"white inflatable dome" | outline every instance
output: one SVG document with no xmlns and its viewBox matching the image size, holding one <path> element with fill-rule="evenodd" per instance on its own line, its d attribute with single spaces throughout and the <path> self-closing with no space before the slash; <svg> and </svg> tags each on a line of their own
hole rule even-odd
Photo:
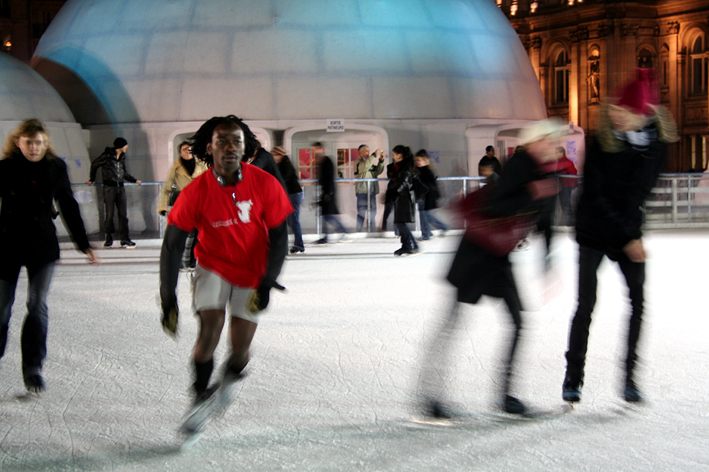
<svg viewBox="0 0 709 472">
<path fill-rule="evenodd" d="M 36 72 L 24 63 L 5 53 L 0 53 L 0 122 L 10 122 L 23 121 L 30 118 L 35 118 L 48 122 L 71 123 L 75 122 L 71 112 L 55 89 Z"/>
<path fill-rule="evenodd" d="M 299 120 L 329 117 L 352 119 L 538 119 L 546 117 L 542 93 L 525 51 L 511 25 L 491 0 L 68 0 L 41 39 L 31 65 L 57 88 L 81 124 L 198 121 L 216 115 L 235 113 L 252 120 Z"/>
</svg>

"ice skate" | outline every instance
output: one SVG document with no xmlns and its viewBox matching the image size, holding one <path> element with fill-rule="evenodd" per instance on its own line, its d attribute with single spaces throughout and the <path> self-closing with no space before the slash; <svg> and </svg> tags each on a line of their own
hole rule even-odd
<svg viewBox="0 0 709 472">
<path fill-rule="evenodd" d="M 635 404 L 643 402 L 643 397 L 634 381 L 632 380 L 627 380 L 625 386 L 623 393 L 624 398 L 626 402 Z"/>
<path fill-rule="evenodd" d="M 213 413 L 215 417 L 221 417 L 225 414 L 235 397 L 237 387 L 236 383 L 247 375 L 245 371 L 244 372 L 245 365 L 238 369 L 231 369 L 228 365 L 225 369 L 222 381 L 216 393 L 216 404 Z"/>
<path fill-rule="evenodd" d="M 41 374 L 35 373 L 24 377 L 24 381 L 27 391 L 31 393 L 38 394 L 45 390 L 46 386 L 45 382 Z"/>
<path fill-rule="evenodd" d="M 220 385 L 214 385 L 202 393 L 197 395 L 190 409 L 185 416 L 181 425 L 179 431 L 189 437 L 200 432 L 208 420 L 215 406 L 216 397 L 215 393 L 218 389 Z"/>
<path fill-rule="evenodd" d="M 562 387 L 562 400 L 572 405 L 581 401 L 581 388 L 583 383 L 579 381 L 574 381 L 566 378 Z"/>
<path fill-rule="evenodd" d="M 510 414 L 525 416 L 529 411 L 525 404 L 515 397 L 505 394 L 500 406 L 503 411 Z"/>
</svg>

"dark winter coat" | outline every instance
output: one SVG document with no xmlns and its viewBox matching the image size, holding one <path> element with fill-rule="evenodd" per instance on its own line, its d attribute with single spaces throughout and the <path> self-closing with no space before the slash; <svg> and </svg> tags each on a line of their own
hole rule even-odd
<svg viewBox="0 0 709 472">
<path fill-rule="evenodd" d="M 414 222 L 415 214 L 415 210 L 414 180 L 416 177 L 414 165 L 403 165 L 397 162 L 394 166 L 394 172 L 392 177 L 388 184 L 386 196 L 387 202 L 394 203 L 394 223 L 409 223 Z"/>
<path fill-rule="evenodd" d="M 619 254 L 628 242 L 642 237 L 643 205 L 662 170 L 667 152 L 667 144 L 658 138 L 658 127 L 653 124 L 649 128 L 654 137 L 646 149 L 635 149 L 628 142 L 622 141 L 618 152 L 609 152 L 604 150 L 599 139 L 594 138 L 587 149 L 583 180 L 583 186 L 576 213 L 576 238 L 579 244 L 605 252 L 611 256 Z"/>
<path fill-rule="evenodd" d="M 280 182 L 282 186 L 286 189 L 286 184 L 283 178 L 276 162 L 272 154 L 262 148 L 260 148 L 251 164 L 267 172 L 276 178 Z"/>
<path fill-rule="evenodd" d="M 417 167 L 419 174 L 419 181 L 429 190 L 423 198 L 424 204 L 423 211 L 430 211 L 438 208 L 438 199 L 441 197 L 437 183 L 437 178 L 429 166 Z"/>
<path fill-rule="evenodd" d="M 515 284 L 508 255 L 496 256 L 463 238 L 462 239 L 446 279 L 458 289 L 458 301 L 466 303 L 476 303 L 482 295 L 502 297 L 505 290 Z M 526 152 L 515 153 L 508 161 L 498 181 L 490 186 L 490 193 L 488 203 L 490 216 L 509 216 L 517 214 L 538 211 L 549 199 L 534 201 L 526 186 L 530 182 L 547 177 Z"/>
<path fill-rule="evenodd" d="M 0 160 L 0 246 L 3 250 L 0 254 L 0 276 L 4 276 L 4 271 L 21 266 L 40 266 L 59 259 L 59 247 L 53 220 L 53 203 L 56 198 L 60 213 L 77 247 L 83 251 L 90 247 L 78 204 L 74 198 L 65 163 L 60 158 L 49 159 L 45 158 L 38 162 L 30 162 L 19 152 L 6 159 Z"/>
<path fill-rule="evenodd" d="M 288 156 L 284 156 L 277 165 L 282 177 L 285 182 L 287 193 L 290 195 L 299 193 L 303 191 L 301 186 L 299 183 L 296 171 Z"/>
<path fill-rule="evenodd" d="M 138 180 L 128 173 L 125 165 L 126 157 L 124 152 L 116 160 L 115 153 L 115 148 L 110 147 L 106 147 L 104 152 L 92 162 L 90 169 L 90 176 L 89 180 L 93 183 L 96 179 L 96 175 L 99 168 L 102 170 L 103 184 L 107 186 L 122 186 L 125 180 L 134 184 Z"/>
<path fill-rule="evenodd" d="M 325 215 L 339 214 L 337 203 L 336 187 L 334 179 L 335 175 L 335 169 L 332 160 L 327 156 L 323 156 L 318 166 L 318 184 L 320 187 L 320 199 L 318 203 L 321 206 L 322 214 Z"/>
</svg>

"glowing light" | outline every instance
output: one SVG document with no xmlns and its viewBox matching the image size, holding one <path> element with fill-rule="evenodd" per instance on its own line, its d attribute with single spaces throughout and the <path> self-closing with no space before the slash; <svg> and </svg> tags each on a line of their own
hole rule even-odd
<svg viewBox="0 0 709 472">
<path fill-rule="evenodd" d="M 8 40 L 4 44 L 5 47 L 9 49 L 10 48 L 12 47 L 12 42 Z"/>
<path fill-rule="evenodd" d="M 530 12 L 534 14 L 538 6 L 538 2 L 534 1 L 530 4 Z"/>
</svg>

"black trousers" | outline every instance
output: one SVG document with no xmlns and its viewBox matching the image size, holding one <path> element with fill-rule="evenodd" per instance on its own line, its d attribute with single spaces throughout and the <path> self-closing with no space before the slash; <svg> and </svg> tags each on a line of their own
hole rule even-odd
<svg viewBox="0 0 709 472">
<path fill-rule="evenodd" d="M 578 302 L 577 310 L 571 324 L 570 329 L 568 349 L 566 353 L 567 365 L 566 378 L 573 382 L 583 381 L 591 317 L 597 298 L 597 269 L 606 253 L 588 247 L 580 246 L 579 261 Z M 616 258 L 628 287 L 631 306 L 631 312 L 628 329 L 625 363 L 626 375 L 626 380 L 632 380 L 637 360 L 636 350 L 641 331 L 644 301 L 645 263 L 632 263 L 623 252 Z"/>
<path fill-rule="evenodd" d="M 127 212 L 127 204 L 125 188 L 121 186 L 114 187 L 104 185 L 105 220 L 104 231 L 107 236 L 111 235 L 115 232 L 114 221 L 114 209 L 117 209 L 118 223 L 118 228 L 121 240 L 129 240 L 129 234 Z"/>
</svg>

